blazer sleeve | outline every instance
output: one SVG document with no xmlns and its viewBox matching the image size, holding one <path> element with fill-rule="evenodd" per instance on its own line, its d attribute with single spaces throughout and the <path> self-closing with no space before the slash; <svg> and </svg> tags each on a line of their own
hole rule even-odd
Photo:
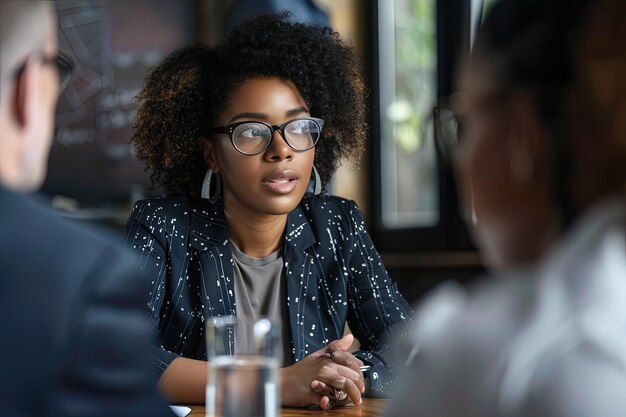
<svg viewBox="0 0 626 417">
<path fill-rule="evenodd" d="M 354 353 L 356 357 L 372 366 L 368 372 L 369 385 L 368 396 L 390 396 L 393 383 L 397 378 L 403 364 L 401 350 L 402 342 L 411 332 L 412 309 L 400 293 L 395 282 L 390 278 L 374 245 L 365 228 L 365 223 L 362 215 L 355 203 L 351 200 L 347 214 L 352 240 L 349 250 L 350 264 L 348 291 L 350 306 L 348 313 L 348 323 L 354 335 L 361 342 L 361 350 Z"/>
<path fill-rule="evenodd" d="M 157 393 L 155 380 L 150 371 L 148 332 L 146 328 L 146 312 L 142 305 L 145 292 L 144 280 L 140 279 L 131 257 L 113 245 L 104 248 L 87 271 L 74 271 L 87 277 L 82 283 L 76 297 L 72 297 L 68 312 L 68 322 L 57 335 L 62 345 L 59 350 L 62 354 L 57 365 L 61 377 L 60 382 L 47 392 L 49 396 L 40 415 L 61 416 L 100 416 L 127 415 L 151 417 L 156 416 L 172 416 L 165 402 Z"/>
<path fill-rule="evenodd" d="M 139 267 L 148 281 L 145 303 L 149 313 L 150 338 L 152 342 L 152 360 L 154 374 L 159 378 L 172 361 L 180 356 L 162 347 L 160 342 L 161 338 L 161 309 L 167 295 L 168 263 L 168 252 L 167 234 L 170 227 L 167 223 L 167 216 L 162 213 L 164 207 L 153 200 L 143 200 L 136 204 L 125 228 L 126 237 L 125 246 L 138 255 Z"/>
</svg>

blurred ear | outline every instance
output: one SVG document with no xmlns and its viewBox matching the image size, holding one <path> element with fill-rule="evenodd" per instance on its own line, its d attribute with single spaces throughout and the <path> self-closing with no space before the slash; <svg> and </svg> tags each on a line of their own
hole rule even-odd
<svg viewBox="0 0 626 417">
<path fill-rule="evenodd" d="M 24 67 L 17 78 L 15 84 L 14 95 L 11 100 L 13 112 L 13 117 L 18 129 L 22 133 L 28 133 L 36 122 L 36 117 L 39 103 L 38 102 L 39 94 L 37 86 L 37 79 L 40 74 L 41 67 L 34 58 L 29 58 L 26 62 Z"/>
<path fill-rule="evenodd" d="M 207 165 L 215 172 L 219 172 L 219 166 L 217 163 L 216 151 L 214 142 L 210 139 L 205 137 L 200 137 L 199 142 L 203 153 L 203 157 Z"/>
</svg>

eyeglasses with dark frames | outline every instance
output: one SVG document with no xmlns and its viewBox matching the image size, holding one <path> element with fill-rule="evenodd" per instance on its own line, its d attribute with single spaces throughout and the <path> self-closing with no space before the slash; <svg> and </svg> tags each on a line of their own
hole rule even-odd
<svg viewBox="0 0 626 417">
<path fill-rule="evenodd" d="M 275 131 L 278 131 L 287 144 L 296 152 L 305 152 L 315 147 L 320 138 L 324 123 L 323 119 L 303 117 L 290 120 L 280 125 L 271 125 L 267 123 L 259 121 L 243 121 L 234 123 L 224 126 L 209 129 L 210 133 L 227 134 L 234 148 L 241 153 L 248 156 L 259 154 L 268 149 L 273 139 Z"/>
<path fill-rule="evenodd" d="M 435 142 L 438 152 L 442 156 L 446 163 L 451 163 L 460 145 L 463 128 L 467 128 L 467 121 L 468 115 L 478 112 L 482 114 L 490 114 L 503 108 L 502 104 L 506 101 L 509 96 L 509 92 L 502 90 L 494 90 L 481 96 L 469 98 L 465 93 L 461 92 L 455 93 L 446 100 L 440 100 L 440 104 L 433 109 L 433 118 L 435 129 Z"/>
</svg>

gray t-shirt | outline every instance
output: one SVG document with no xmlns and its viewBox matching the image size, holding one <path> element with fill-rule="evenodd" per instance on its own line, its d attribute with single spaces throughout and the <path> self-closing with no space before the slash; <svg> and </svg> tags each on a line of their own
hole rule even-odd
<svg viewBox="0 0 626 417">
<path fill-rule="evenodd" d="M 277 352 L 281 366 L 290 366 L 293 362 L 292 345 L 290 335 L 288 311 L 286 301 L 283 273 L 284 266 L 282 255 L 283 249 L 281 248 L 264 258 L 251 258 L 241 251 L 235 244 L 231 242 L 234 265 L 234 279 L 235 297 L 238 319 L 245 317 L 254 319 L 263 316 L 268 317 L 280 325 L 280 336 L 279 345 L 282 349 L 278 348 Z M 236 336 L 235 346 L 245 346 L 248 342 Z"/>
</svg>

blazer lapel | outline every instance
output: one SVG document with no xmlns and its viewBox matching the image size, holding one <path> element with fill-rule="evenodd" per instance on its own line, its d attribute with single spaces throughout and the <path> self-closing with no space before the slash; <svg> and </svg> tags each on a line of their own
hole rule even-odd
<svg viewBox="0 0 626 417">
<path fill-rule="evenodd" d="M 288 216 L 285 238 L 284 258 L 287 299 L 290 321 L 291 338 L 293 343 L 294 361 L 299 361 L 320 347 L 319 332 L 324 329 L 318 309 L 314 308 L 317 291 L 317 277 L 314 271 L 314 258 L 309 250 L 318 240 L 300 204 L 296 209 L 291 212 Z"/>
<path fill-rule="evenodd" d="M 198 200 L 191 206 L 190 221 L 190 247 L 199 258 L 198 266 L 201 277 L 201 286 L 200 290 L 203 315 L 203 321 L 213 316 L 236 315 L 233 274 L 232 254 L 228 232 L 221 203 L 213 205 L 206 200 Z"/>
</svg>

